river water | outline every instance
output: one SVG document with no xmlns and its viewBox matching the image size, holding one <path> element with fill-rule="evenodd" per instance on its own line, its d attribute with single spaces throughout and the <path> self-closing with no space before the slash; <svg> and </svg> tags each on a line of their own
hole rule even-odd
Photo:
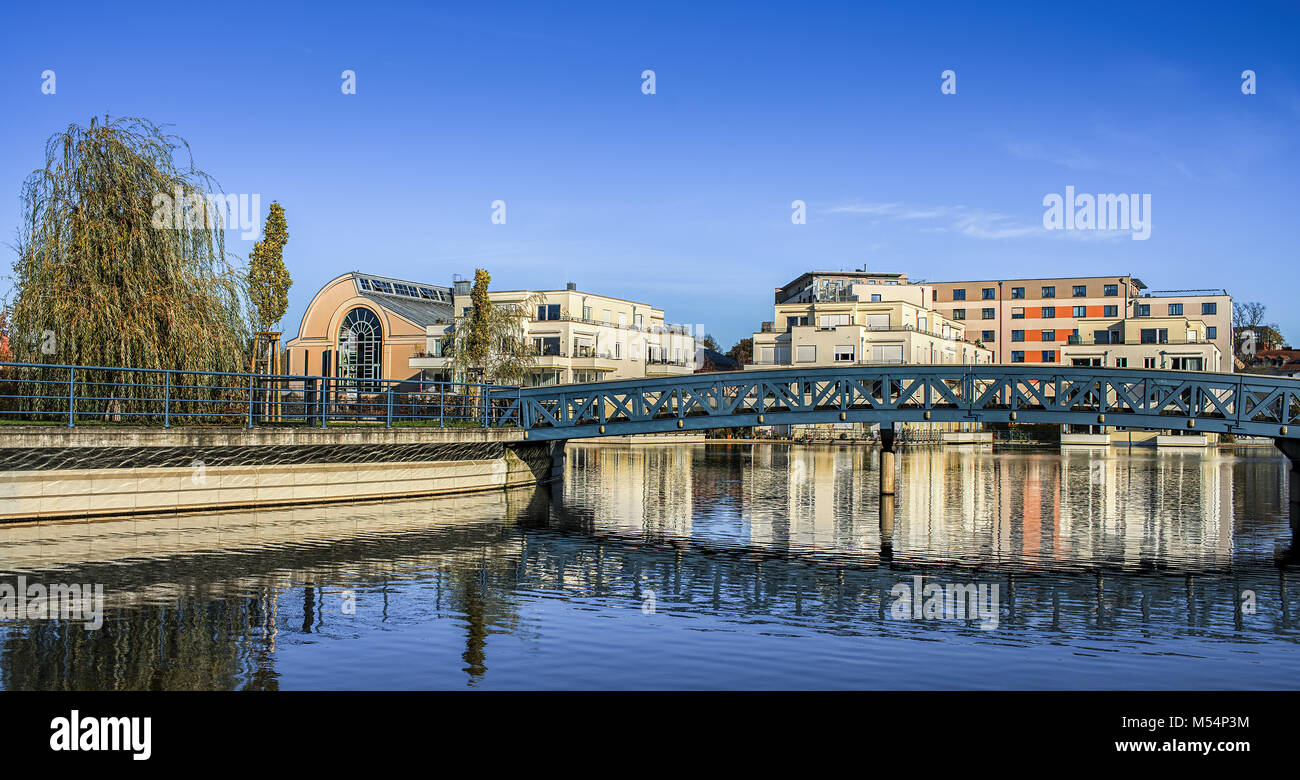
<svg viewBox="0 0 1300 780">
<path fill-rule="evenodd" d="M 1300 687 L 1300 580 L 1288 509 L 1285 460 L 1268 449 L 1202 454 L 915 448 L 899 454 L 898 497 L 883 505 L 878 495 L 877 453 L 866 447 L 701 443 L 673 445 L 571 445 L 563 487 L 457 497 L 268 511 L 0 528 L 0 582 L 103 584 L 104 627 L 89 632 L 78 619 L 0 621 L 0 687 L 7 689 L 1004 689 L 1235 689 Z"/>
</svg>

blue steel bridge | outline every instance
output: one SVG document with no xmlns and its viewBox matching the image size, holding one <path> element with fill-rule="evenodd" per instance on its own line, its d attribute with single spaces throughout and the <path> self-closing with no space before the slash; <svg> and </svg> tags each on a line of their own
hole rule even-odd
<svg viewBox="0 0 1300 780">
<path fill-rule="evenodd" d="M 1041 365 L 882 365 L 744 371 L 492 390 L 492 424 L 522 427 L 530 440 L 555 440 L 747 426 L 847 422 L 878 423 L 888 430 L 896 422 L 1031 423 L 1119 426 L 1263 436 L 1290 443 L 1300 442 L 1300 380 L 1242 374 Z"/>
</svg>

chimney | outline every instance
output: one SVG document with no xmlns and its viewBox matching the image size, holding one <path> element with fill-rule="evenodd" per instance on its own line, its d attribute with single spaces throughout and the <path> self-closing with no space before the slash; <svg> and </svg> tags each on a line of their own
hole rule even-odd
<svg viewBox="0 0 1300 780">
<path fill-rule="evenodd" d="M 566 290 L 572 291 L 576 291 L 577 287 L 575 282 L 566 282 Z"/>
</svg>

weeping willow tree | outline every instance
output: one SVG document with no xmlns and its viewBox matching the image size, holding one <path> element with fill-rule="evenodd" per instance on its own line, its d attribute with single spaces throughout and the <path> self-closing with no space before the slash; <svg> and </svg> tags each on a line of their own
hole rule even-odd
<svg viewBox="0 0 1300 780">
<path fill-rule="evenodd" d="M 251 330 L 242 275 L 227 261 L 224 244 L 225 202 L 211 177 L 195 167 L 187 142 L 146 120 L 135 118 L 106 119 L 83 126 L 74 124 L 46 141 L 44 166 L 26 179 L 21 192 L 22 211 L 14 270 L 15 297 L 11 314 L 11 350 L 16 361 L 199 371 L 240 371 L 246 369 Z M 137 387 L 131 397 L 148 398 L 162 392 L 160 388 Z M 119 371 L 103 381 L 123 381 Z M 146 382 L 138 374 L 127 381 Z"/>
<path fill-rule="evenodd" d="M 460 381 L 508 384 L 523 384 L 536 365 L 536 355 L 527 333 L 526 324 L 540 297 L 534 296 L 517 303 L 493 303 L 488 296 L 489 273 L 478 268 L 471 294 L 473 305 L 468 314 L 457 318 L 452 328 L 453 370 Z"/>
</svg>

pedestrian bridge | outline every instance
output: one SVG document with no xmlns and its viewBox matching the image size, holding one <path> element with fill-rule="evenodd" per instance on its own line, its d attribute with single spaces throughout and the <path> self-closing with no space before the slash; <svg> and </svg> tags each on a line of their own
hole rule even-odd
<svg viewBox="0 0 1300 780">
<path fill-rule="evenodd" d="M 556 440 L 748 426 L 847 422 L 878 423 L 888 429 L 896 422 L 1033 423 L 1122 426 L 1156 430 L 1171 429 L 1272 437 L 1291 454 L 1300 437 L 1300 380 L 1241 374 L 1041 365 L 858 365 L 854 366 L 741 371 L 496 390 L 492 392 L 493 424 L 522 427 L 530 440 Z"/>
</svg>

